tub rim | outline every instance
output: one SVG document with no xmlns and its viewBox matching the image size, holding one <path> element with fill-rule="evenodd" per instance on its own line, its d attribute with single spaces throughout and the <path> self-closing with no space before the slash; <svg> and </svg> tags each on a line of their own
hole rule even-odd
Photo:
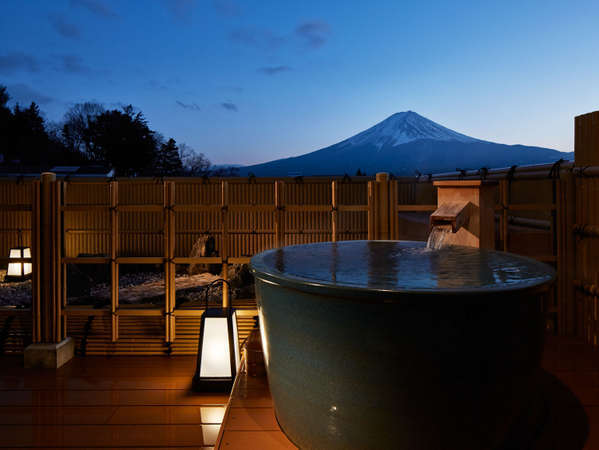
<svg viewBox="0 0 599 450">
<path fill-rule="evenodd" d="M 526 291 L 534 293 L 548 289 L 556 280 L 556 272 L 554 268 L 547 264 L 529 257 L 496 250 L 485 250 L 490 252 L 507 254 L 511 257 L 525 261 L 530 264 L 536 265 L 548 275 L 550 279 L 525 281 L 508 285 L 465 288 L 400 288 L 394 289 L 374 288 L 348 284 L 336 284 L 329 282 L 280 273 L 269 267 L 264 262 L 264 257 L 281 249 L 277 247 L 254 255 L 250 261 L 250 269 L 255 278 L 265 283 L 292 289 L 307 293 L 333 297 L 360 298 L 367 300 L 378 300 L 385 302 L 404 299 L 408 296 L 484 296 L 484 294 L 495 294 Z M 348 240 L 335 243 L 350 242 L 391 242 L 414 243 L 422 246 L 422 241 L 396 240 Z M 299 244 L 284 247 L 296 247 L 332 243 L 332 241 L 315 243 Z"/>
</svg>

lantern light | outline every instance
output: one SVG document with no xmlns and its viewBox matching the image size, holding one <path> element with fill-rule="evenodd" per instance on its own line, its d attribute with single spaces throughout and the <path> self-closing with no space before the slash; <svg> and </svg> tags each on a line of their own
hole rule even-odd
<svg viewBox="0 0 599 450">
<path fill-rule="evenodd" d="M 21 234 L 21 230 L 19 230 L 19 247 L 11 248 L 9 254 L 9 262 L 5 279 L 8 281 L 21 281 L 29 278 L 32 272 L 32 263 L 22 261 L 22 259 L 31 258 L 31 248 L 22 246 L 21 243 L 22 239 Z M 12 259 L 18 260 L 11 263 Z"/>
<path fill-rule="evenodd" d="M 237 320 L 236 311 L 232 308 L 208 308 L 208 292 L 215 283 L 229 283 L 225 280 L 219 279 L 214 281 L 205 287 L 206 308 L 201 319 L 196 372 L 193 381 L 193 389 L 197 391 L 225 391 L 231 389 L 240 364 L 240 353 L 237 328 Z"/>
</svg>

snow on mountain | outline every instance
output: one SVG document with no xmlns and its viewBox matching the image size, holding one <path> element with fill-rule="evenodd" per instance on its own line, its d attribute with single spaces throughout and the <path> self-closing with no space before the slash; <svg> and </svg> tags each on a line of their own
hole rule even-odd
<svg viewBox="0 0 599 450">
<path fill-rule="evenodd" d="M 480 140 L 467 136 L 444 127 L 412 111 L 407 111 L 394 114 L 381 122 L 366 130 L 340 143 L 344 145 L 372 145 L 378 148 L 389 146 L 393 147 L 421 139 L 429 139 L 441 141 L 455 141 L 467 143 L 476 142 L 481 142 Z"/>
<path fill-rule="evenodd" d="M 295 157 L 285 158 L 251 166 L 241 167 L 238 172 L 242 177 L 251 174 L 258 176 L 333 175 L 354 174 L 359 170 L 370 175 L 383 170 L 397 175 L 412 175 L 417 171 L 424 173 L 434 173 L 457 170 L 457 168 L 508 167 L 514 165 L 536 164 L 554 162 L 560 159 L 573 159 L 573 154 L 546 148 L 518 145 L 506 145 L 473 138 L 449 129 L 411 111 L 407 111 L 394 114 L 370 128 L 334 145 Z"/>
</svg>

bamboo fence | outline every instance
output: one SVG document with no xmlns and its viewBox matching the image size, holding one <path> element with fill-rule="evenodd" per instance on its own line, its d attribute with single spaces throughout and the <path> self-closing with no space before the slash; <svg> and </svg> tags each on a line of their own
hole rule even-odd
<svg viewBox="0 0 599 450">
<path fill-rule="evenodd" d="M 276 178 L 66 179 L 3 180 L 0 184 L 0 255 L 7 255 L 21 230 L 25 245 L 31 245 L 34 268 L 31 309 L 0 308 L 0 352 L 19 352 L 30 342 L 57 341 L 68 335 L 74 337 L 80 354 L 195 354 L 202 308 L 176 307 L 176 266 L 195 263 L 220 264 L 226 279 L 229 265 L 247 263 L 253 254 L 273 247 L 309 242 L 363 239 L 414 239 L 406 225 L 414 218 L 415 227 L 428 232 L 427 216 L 438 207 L 432 181 L 448 179 L 496 179 L 496 248 L 524 254 L 554 265 L 559 276 L 555 291 L 544 306 L 549 330 L 564 335 L 580 335 L 597 346 L 599 327 L 598 294 L 599 219 L 597 211 L 599 167 L 581 168 L 560 161 L 556 164 L 460 172 L 405 178 L 389 178 L 385 173 L 373 177 L 337 178 Z M 110 276 L 110 305 L 100 308 L 70 305 L 67 296 L 69 264 L 94 264 L 108 267 Z M 123 305 L 119 300 L 121 269 L 130 264 L 160 266 L 164 275 L 164 302 L 160 305 Z M 223 304 L 238 308 L 241 339 L 249 333 L 256 313 L 254 299 L 232 300 L 223 288 Z M 195 241 L 208 233 L 215 238 L 218 257 L 191 257 L 189 253 Z M 48 261 L 40 257 L 40 252 L 53 255 Z M 52 278 L 52 283 L 42 283 L 40 276 Z M 41 301 L 42 297 L 52 299 L 49 305 Z M 0 256 L 0 262 L 7 264 L 8 257 Z"/>
</svg>

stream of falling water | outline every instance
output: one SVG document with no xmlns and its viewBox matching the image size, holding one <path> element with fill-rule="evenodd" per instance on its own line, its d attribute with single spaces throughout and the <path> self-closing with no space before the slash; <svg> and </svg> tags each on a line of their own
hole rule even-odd
<svg viewBox="0 0 599 450">
<path fill-rule="evenodd" d="M 452 230 L 450 225 L 437 225 L 432 228 L 428 238 L 426 247 L 430 249 L 439 249 L 443 248 L 446 237 L 450 234 Z"/>
</svg>

